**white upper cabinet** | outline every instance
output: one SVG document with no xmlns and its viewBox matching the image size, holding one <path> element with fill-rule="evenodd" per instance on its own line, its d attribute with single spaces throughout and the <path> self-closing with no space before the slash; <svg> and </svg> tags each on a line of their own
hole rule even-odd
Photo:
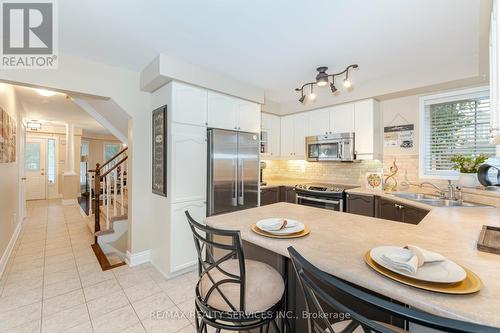
<svg viewBox="0 0 500 333">
<path fill-rule="evenodd" d="M 268 158 L 280 157 L 280 117 L 272 114 L 262 113 L 261 138 L 262 151 L 262 155 Z"/>
<path fill-rule="evenodd" d="M 322 135 L 336 133 L 355 133 L 355 149 L 356 159 L 382 159 L 382 128 L 381 115 L 378 102 L 372 99 L 352 103 L 349 103 L 281 117 L 281 157 L 289 159 L 294 159 L 305 158 L 305 137 L 310 136 Z"/>
<path fill-rule="evenodd" d="M 207 126 L 207 90 L 183 84 L 176 82 L 172 82 L 172 121 L 179 123 L 201 126 Z M 171 113 L 170 109 L 166 111 Z"/>
<path fill-rule="evenodd" d="M 254 103 L 248 101 L 242 100 L 237 100 L 237 112 L 238 116 L 237 123 L 238 130 L 247 132 L 258 133 L 260 132 L 261 106 L 260 104 Z"/>
<path fill-rule="evenodd" d="M 285 116 L 281 118 L 281 156 L 289 158 L 293 158 L 294 148 L 294 119 L 290 116 Z"/>
<path fill-rule="evenodd" d="M 354 103 L 355 143 L 355 150 L 356 158 L 360 160 L 365 159 L 382 159 L 382 128 L 381 117 L 378 102 L 372 99 Z"/>
<path fill-rule="evenodd" d="M 305 137 L 307 136 L 308 126 L 308 113 L 300 113 L 282 117 L 281 122 L 281 156 L 288 158 L 305 158 Z"/>
<path fill-rule="evenodd" d="M 307 135 L 310 136 L 338 133 L 354 132 L 354 103 L 329 107 L 311 111 L 306 113 L 308 116 L 308 126 Z"/>
<path fill-rule="evenodd" d="M 327 134 L 331 131 L 330 128 L 330 112 L 331 108 L 320 109 L 311 111 L 306 113 L 308 117 L 308 125 L 307 136 L 315 136 L 320 135 Z"/>
<path fill-rule="evenodd" d="M 217 128 L 233 130 L 237 130 L 237 105 L 235 99 L 229 96 L 222 94 L 214 92 L 208 91 L 208 126 L 213 128 Z"/>
<path fill-rule="evenodd" d="M 260 133 L 260 114 L 261 108 L 260 104 L 254 103 L 219 93 L 208 91 L 208 127 L 232 130 L 236 130 L 256 133 Z"/>
<path fill-rule="evenodd" d="M 354 104 L 344 104 L 332 107 L 330 110 L 330 129 L 331 133 L 340 133 L 355 132 L 355 125 L 354 121 L 355 117 L 355 109 Z"/>
</svg>

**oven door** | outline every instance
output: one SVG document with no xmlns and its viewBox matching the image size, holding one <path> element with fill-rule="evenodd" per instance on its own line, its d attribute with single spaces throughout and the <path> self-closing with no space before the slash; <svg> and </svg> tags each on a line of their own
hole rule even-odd
<svg viewBox="0 0 500 333">
<path fill-rule="evenodd" d="M 302 205 L 338 211 L 343 212 L 343 199 L 327 199 L 301 195 L 296 195 L 296 203 Z"/>
<path fill-rule="evenodd" d="M 319 141 L 320 142 L 308 143 L 307 148 L 307 161 L 334 161 L 341 160 L 341 145 L 342 145 L 340 141 L 327 141 L 323 142 Z"/>
</svg>

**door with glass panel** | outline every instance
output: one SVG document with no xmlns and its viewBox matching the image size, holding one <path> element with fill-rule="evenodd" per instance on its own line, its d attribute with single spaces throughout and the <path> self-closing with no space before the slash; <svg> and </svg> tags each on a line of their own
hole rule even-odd
<svg viewBox="0 0 500 333">
<path fill-rule="evenodd" d="M 32 138 L 27 138 L 25 146 L 25 163 L 26 185 L 26 200 L 40 200 L 46 198 L 46 186 L 47 182 L 46 163 L 46 157 L 47 141 L 46 139 Z"/>
</svg>

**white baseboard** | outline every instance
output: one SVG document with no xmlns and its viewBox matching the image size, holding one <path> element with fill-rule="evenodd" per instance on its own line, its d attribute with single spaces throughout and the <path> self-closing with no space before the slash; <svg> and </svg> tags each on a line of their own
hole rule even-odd
<svg viewBox="0 0 500 333">
<path fill-rule="evenodd" d="M 151 261 L 151 250 L 148 250 L 136 253 L 130 253 L 127 249 L 126 254 L 126 258 L 125 260 L 128 265 L 132 267 L 135 266 Z"/>
<path fill-rule="evenodd" d="M 22 222 L 18 223 L 16 228 L 0 260 L 0 278 L 1 278 L 4 272 L 11 254 L 15 244 L 19 236 L 22 226 Z"/>
<path fill-rule="evenodd" d="M 197 264 L 192 265 L 168 274 L 166 273 L 161 269 L 152 261 L 151 262 L 152 266 L 156 268 L 155 269 L 167 279 L 170 279 L 184 274 L 190 272 L 197 270 Z"/>
<path fill-rule="evenodd" d="M 69 205 L 78 204 L 78 200 L 77 199 L 73 199 L 65 200 L 63 198 L 62 203 L 64 205 Z"/>
</svg>

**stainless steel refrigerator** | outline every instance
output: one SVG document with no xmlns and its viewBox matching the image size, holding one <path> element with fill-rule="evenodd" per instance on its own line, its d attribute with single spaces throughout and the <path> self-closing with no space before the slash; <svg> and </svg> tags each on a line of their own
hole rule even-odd
<svg viewBox="0 0 500 333">
<path fill-rule="evenodd" d="M 207 209 L 207 216 L 255 207 L 258 205 L 259 176 L 259 139 L 258 134 L 215 129 L 208 129 L 208 169 L 207 196 L 208 200 Z"/>
</svg>

